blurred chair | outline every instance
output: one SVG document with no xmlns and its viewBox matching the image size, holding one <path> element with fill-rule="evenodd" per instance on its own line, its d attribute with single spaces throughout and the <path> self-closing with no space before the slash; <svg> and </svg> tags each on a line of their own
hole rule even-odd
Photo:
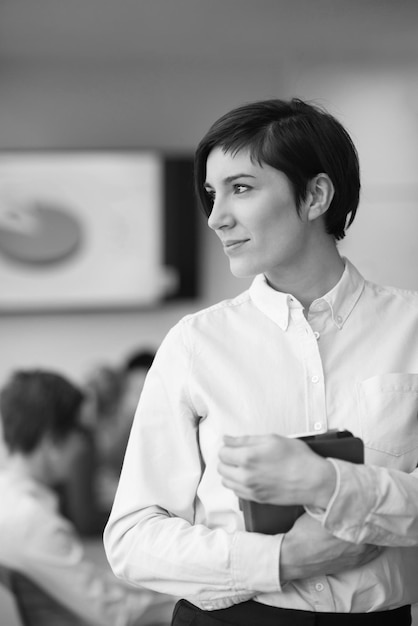
<svg viewBox="0 0 418 626">
<path fill-rule="evenodd" d="M 0 565 L 0 583 L 10 592 L 15 602 L 16 612 L 20 619 L 19 626 L 85 626 L 85 623 L 81 621 L 66 608 L 58 603 L 44 591 L 23 575 Z"/>
</svg>

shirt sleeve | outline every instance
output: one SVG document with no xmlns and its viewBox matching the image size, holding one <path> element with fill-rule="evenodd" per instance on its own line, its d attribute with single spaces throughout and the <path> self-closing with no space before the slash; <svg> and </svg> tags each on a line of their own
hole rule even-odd
<svg viewBox="0 0 418 626">
<path fill-rule="evenodd" d="M 16 524 L 16 536 L 10 539 L 13 544 L 13 557 L 8 564 L 32 580 L 50 596 L 80 618 L 85 623 L 94 626 L 132 626 L 139 623 L 145 626 L 151 623 L 148 619 L 148 615 L 152 616 L 167 600 L 148 591 L 129 588 L 116 579 L 111 571 L 100 568 L 85 558 L 83 547 L 70 523 L 54 511 L 45 509 L 42 504 L 34 502 L 28 507 L 26 502 L 26 526 Z M 170 605 L 164 613 L 168 623 L 173 602 L 170 598 Z"/>
<path fill-rule="evenodd" d="M 144 386 L 133 424 L 113 508 L 104 535 L 105 547 L 109 561 L 116 575 L 134 584 L 141 584 L 159 591 L 187 598 L 203 609 L 223 608 L 249 599 L 260 591 L 279 591 L 279 554 L 282 537 L 212 528 L 196 522 L 197 491 L 204 469 L 198 442 L 199 415 L 194 407 L 189 390 L 189 380 L 193 366 L 193 358 L 205 358 L 200 355 L 194 356 L 184 328 L 184 323 L 180 322 L 169 333 L 159 349 Z"/>
<path fill-rule="evenodd" d="M 322 522 L 325 528 L 341 539 L 356 543 L 367 543 L 384 546 L 401 547 L 418 546 L 418 469 L 409 474 L 398 470 L 370 465 L 358 465 L 335 459 L 329 459 L 334 466 L 337 474 L 336 487 L 325 512 L 307 508 L 308 512 Z"/>
</svg>

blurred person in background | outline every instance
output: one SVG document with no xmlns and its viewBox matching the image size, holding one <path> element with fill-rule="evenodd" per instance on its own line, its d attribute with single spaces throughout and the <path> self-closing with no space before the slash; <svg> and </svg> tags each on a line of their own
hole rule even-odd
<svg viewBox="0 0 418 626">
<path fill-rule="evenodd" d="M 72 524 L 60 512 L 54 486 L 64 481 L 73 468 L 74 456 L 79 446 L 80 421 L 84 399 L 83 393 L 67 379 L 57 373 L 39 370 L 27 370 L 14 373 L 0 391 L 0 409 L 4 441 L 7 452 L 5 463 L 0 473 L 0 564 L 27 577 L 74 616 L 74 622 L 101 626 L 132 625 L 139 626 L 168 624 L 173 604 L 170 597 L 121 584 L 111 572 L 87 560 L 83 545 Z"/>
<path fill-rule="evenodd" d="M 95 444 L 96 466 L 96 495 L 101 509 L 109 514 L 113 501 L 117 486 L 131 428 L 136 409 L 148 371 L 152 364 L 155 354 L 152 350 L 139 349 L 132 352 L 125 358 L 120 366 L 114 366 L 101 364 L 94 368 L 88 375 L 85 387 L 90 403 L 88 422 Z"/>
<path fill-rule="evenodd" d="M 345 128 L 328 112 L 298 99 L 257 101 L 227 112 L 209 129 L 197 148 L 195 163 L 196 192 L 236 276 L 254 276 L 251 287 L 240 295 L 183 318 L 169 332 L 157 352 L 139 402 L 111 515 L 104 536 L 107 555 L 115 573 L 124 580 L 183 597 L 174 611 L 172 626 L 230 624 L 242 626 L 351 625 L 410 625 L 410 604 L 418 601 L 418 293 L 372 284 L 338 250 L 337 244 L 356 215 L 361 185 L 357 152 Z M 304 512 L 289 531 L 272 535 L 246 531 L 238 497 L 273 504 L 305 506 Z M 331 429 L 348 430 L 365 441 L 365 465 L 324 458 L 292 434 L 323 433 Z"/>
<path fill-rule="evenodd" d="M 108 464 L 112 467 L 119 477 L 133 420 L 138 403 L 148 371 L 152 364 L 155 354 L 154 352 L 142 350 L 139 350 L 128 355 L 122 365 L 120 370 L 121 380 L 121 385 L 119 397 L 115 409 L 116 417 L 112 425 L 109 429 L 107 447 L 105 441 L 100 449 L 106 456 Z"/>
<path fill-rule="evenodd" d="M 71 521 L 78 533 L 83 537 L 96 536 L 101 536 L 109 513 L 108 508 L 103 508 L 98 492 L 97 485 L 98 452 L 94 434 L 89 422 L 85 419 L 87 402 L 84 401 L 77 432 L 73 442 L 70 464 L 65 476 L 54 484 L 54 489 L 58 495 L 60 512 Z"/>
</svg>

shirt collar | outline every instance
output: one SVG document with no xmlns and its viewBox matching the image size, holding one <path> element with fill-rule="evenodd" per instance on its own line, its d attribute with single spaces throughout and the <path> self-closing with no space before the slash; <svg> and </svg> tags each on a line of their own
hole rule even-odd
<svg viewBox="0 0 418 626">
<path fill-rule="evenodd" d="M 311 305 L 308 314 L 308 320 L 320 311 L 328 310 L 336 327 L 341 329 L 355 306 L 363 290 L 365 281 L 363 277 L 348 259 L 343 258 L 345 265 L 345 269 L 338 283 L 324 296 L 315 300 Z M 302 308 L 301 304 L 291 294 L 277 291 L 268 285 L 263 274 L 256 276 L 249 290 L 251 299 L 260 310 L 285 331 L 288 327 L 291 308 Z"/>
</svg>

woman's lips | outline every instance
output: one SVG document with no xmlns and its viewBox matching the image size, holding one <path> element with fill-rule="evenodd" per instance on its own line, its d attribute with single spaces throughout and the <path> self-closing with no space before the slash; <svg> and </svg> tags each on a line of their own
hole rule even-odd
<svg viewBox="0 0 418 626">
<path fill-rule="evenodd" d="M 242 239 L 244 240 L 227 240 L 223 242 L 223 246 L 226 253 L 236 250 L 241 247 L 250 240 L 246 239 Z"/>
</svg>

